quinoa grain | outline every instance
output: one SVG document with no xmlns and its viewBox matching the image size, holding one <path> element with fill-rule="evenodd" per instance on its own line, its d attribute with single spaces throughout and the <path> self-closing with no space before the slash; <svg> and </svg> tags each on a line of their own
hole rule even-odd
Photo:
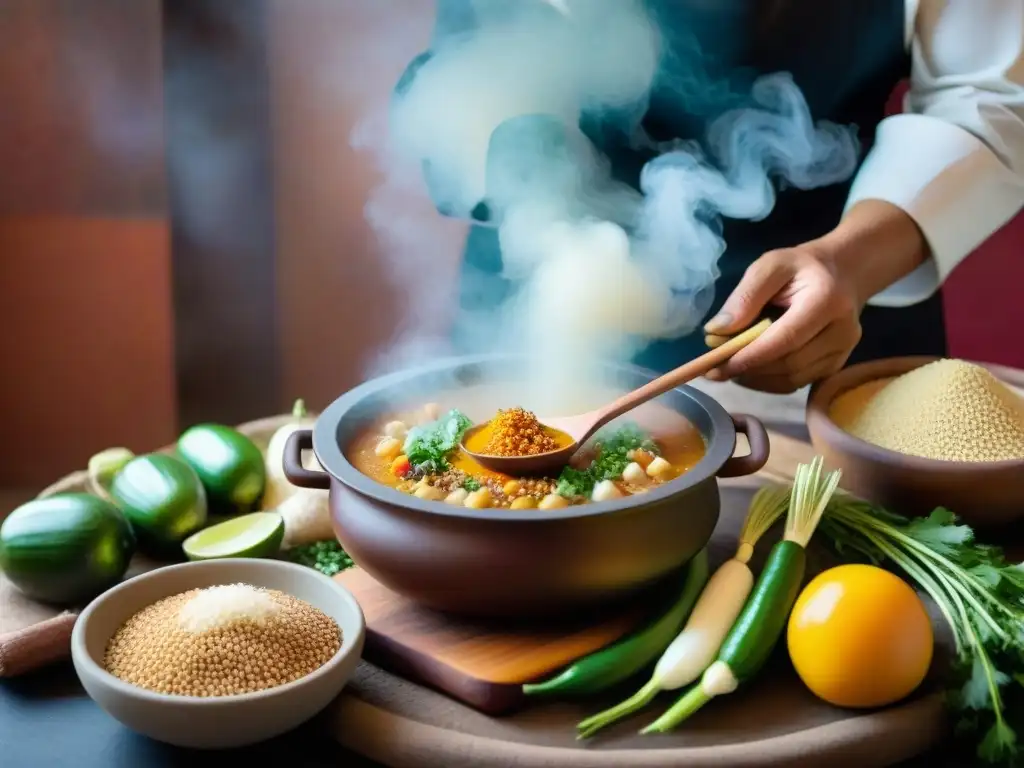
<svg viewBox="0 0 1024 768">
<path fill-rule="evenodd" d="M 330 660 L 341 646 L 341 632 L 335 621 L 312 605 L 279 591 L 259 589 L 246 585 L 232 585 L 192 590 L 160 600 L 136 613 L 116 632 L 108 644 L 103 662 L 106 670 L 123 681 L 155 692 L 176 695 L 206 697 L 242 694 L 276 687 L 309 675 Z"/>
</svg>

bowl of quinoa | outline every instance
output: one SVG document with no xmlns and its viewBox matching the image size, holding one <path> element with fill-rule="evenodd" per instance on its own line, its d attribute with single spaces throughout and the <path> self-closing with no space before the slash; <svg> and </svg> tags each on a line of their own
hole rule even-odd
<svg viewBox="0 0 1024 768">
<path fill-rule="evenodd" d="M 126 581 L 95 599 L 79 616 L 72 637 L 72 661 L 85 690 L 105 711 L 130 729 L 162 742 L 184 747 L 210 749 L 239 747 L 268 739 L 297 727 L 323 710 L 343 689 L 361 657 L 365 632 L 363 614 L 354 597 L 342 585 L 311 569 L 278 560 L 227 559 L 193 562 L 161 568 Z"/>
<path fill-rule="evenodd" d="M 852 493 L 907 516 L 926 515 L 939 506 L 951 510 L 974 527 L 996 527 L 1019 522 L 1024 514 L 1024 372 L 1002 366 L 950 358 L 919 356 L 881 359 L 853 365 L 813 386 L 807 404 L 807 424 L 813 446 L 832 467 L 843 470 L 842 487 Z"/>
</svg>

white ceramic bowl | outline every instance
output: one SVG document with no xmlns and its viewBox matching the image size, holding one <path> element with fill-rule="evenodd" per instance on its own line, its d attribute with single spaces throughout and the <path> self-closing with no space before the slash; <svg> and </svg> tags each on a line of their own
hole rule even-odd
<svg viewBox="0 0 1024 768">
<path fill-rule="evenodd" d="M 241 558 L 193 562 L 161 568 L 130 579 L 102 594 L 86 607 L 76 622 L 71 639 L 73 665 L 87 693 L 108 713 L 130 729 L 160 741 L 183 747 L 209 749 L 240 747 L 268 739 L 293 729 L 322 711 L 340 692 L 355 669 L 363 650 L 365 627 L 362 611 L 351 593 L 335 581 L 310 568 L 282 561 Z M 279 590 L 311 604 L 335 620 L 343 633 L 341 648 L 324 666 L 307 676 L 279 687 L 251 693 L 212 698 L 167 695 L 149 691 L 122 681 L 102 669 L 105 646 L 120 626 L 136 612 L 159 600 L 188 590 L 237 583 Z"/>
</svg>

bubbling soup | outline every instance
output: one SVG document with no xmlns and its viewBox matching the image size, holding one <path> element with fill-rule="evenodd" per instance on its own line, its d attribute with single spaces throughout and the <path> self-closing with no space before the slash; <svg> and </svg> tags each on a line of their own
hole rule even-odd
<svg viewBox="0 0 1024 768">
<path fill-rule="evenodd" d="M 680 413 L 655 402 L 641 407 L 626 419 L 614 421 L 597 433 L 557 475 L 548 477 L 511 477 L 483 467 L 459 447 L 467 430 L 478 423 L 488 425 L 476 435 L 482 447 L 496 438 L 493 426 L 503 419 L 513 426 L 528 426 L 508 433 L 524 441 L 512 455 L 522 455 L 558 447 L 559 435 L 532 428 L 537 423 L 532 413 L 520 407 L 499 411 L 497 417 L 474 420 L 456 404 L 439 402 L 391 413 L 364 430 L 346 450 L 347 458 L 357 470 L 377 481 L 425 500 L 477 509 L 493 508 L 549 510 L 645 493 L 686 473 L 705 456 L 706 446 L 700 431 Z"/>
</svg>

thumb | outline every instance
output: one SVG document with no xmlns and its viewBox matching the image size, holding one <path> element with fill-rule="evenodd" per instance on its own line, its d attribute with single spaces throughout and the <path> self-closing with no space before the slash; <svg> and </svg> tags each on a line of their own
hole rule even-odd
<svg viewBox="0 0 1024 768">
<path fill-rule="evenodd" d="M 770 254 L 766 254 L 752 264 L 745 272 L 738 285 L 726 300 L 718 314 L 705 325 L 705 332 L 711 334 L 732 334 L 745 329 L 758 319 L 769 302 L 785 287 L 792 277 L 792 271 L 788 264 Z"/>
</svg>

